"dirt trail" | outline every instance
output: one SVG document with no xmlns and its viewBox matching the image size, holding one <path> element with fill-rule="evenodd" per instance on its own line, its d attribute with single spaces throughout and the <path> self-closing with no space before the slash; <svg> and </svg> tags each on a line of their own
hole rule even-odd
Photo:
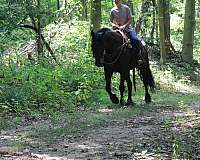
<svg viewBox="0 0 200 160">
<path fill-rule="evenodd" d="M 27 138 L 25 143 L 30 144 L 25 148 L 21 149 L 12 147 L 12 144 L 18 142 L 17 135 L 27 135 L 30 133 L 33 126 L 37 128 L 43 125 L 50 127 L 52 126 L 49 122 L 44 120 L 39 123 L 33 123 L 29 126 L 23 126 L 17 129 L 5 131 L 1 131 L 0 144 L 0 159 L 5 160 L 14 160 L 12 159 L 21 160 L 77 160 L 81 159 L 92 160 L 108 160 L 125 159 L 129 160 L 136 159 L 134 160 L 146 159 L 150 160 L 165 159 L 176 159 L 177 154 L 183 158 L 192 159 L 196 159 L 200 158 L 200 142 L 199 137 L 200 133 L 199 128 L 195 128 L 200 122 L 200 114 L 199 116 L 200 107 L 200 103 L 193 103 L 190 107 L 190 111 L 193 110 L 197 114 L 185 121 L 179 121 L 176 119 L 182 115 L 187 116 L 188 111 L 176 111 L 171 108 L 166 106 L 166 109 L 161 109 L 138 116 L 134 116 L 133 118 L 120 121 L 116 120 L 106 124 L 98 128 L 92 129 L 76 136 L 72 135 L 67 135 L 53 140 L 53 143 L 46 143 L 36 137 L 33 142 Z M 188 143 L 189 148 L 184 146 Z"/>
</svg>

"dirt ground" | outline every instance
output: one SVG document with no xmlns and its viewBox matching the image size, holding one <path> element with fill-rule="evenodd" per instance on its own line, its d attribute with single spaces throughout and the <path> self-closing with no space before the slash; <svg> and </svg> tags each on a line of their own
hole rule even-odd
<svg viewBox="0 0 200 160">
<path fill-rule="evenodd" d="M 54 127 L 48 120 L 32 121 L 29 125 L 25 124 L 19 127 L 14 129 L 1 131 L 0 142 L 0 159 L 5 160 L 82 160 L 80 159 L 89 160 L 115 160 L 119 159 L 134 160 L 142 160 L 149 159 L 147 160 L 167 159 L 200 159 L 200 132 L 199 128 L 200 120 L 200 103 L 195 102 L 190 105 L 189 111 L 185 109 L 180 111 L 174 110 L 171 106 L 162 107 L 162 109 L 157 109 L 152 112 L 145 113 L 139 116 L 135 116 L 132 118 L 119 121 L 115 120 L 105 124 L 100 127 L 89 130 L 77 135 L 65 135 L 61 137 L 53 139 L 52 143 L 48 143 L 35 136 L 32 140 L 24 138 L 23 142 L 28 144 L 26 148 L 19 149 L 21 148 L 16 145 L 19 140 L 18 135 L 28 135 L 31 133 L 32 129 L 40 127 L 44 125 L 50 128 Z M 181 121 L 177 118 L 182 116 L 190 117 L 186 120 Z M 192 116 L 189 115 L 192 111 Z"/>
</svg>

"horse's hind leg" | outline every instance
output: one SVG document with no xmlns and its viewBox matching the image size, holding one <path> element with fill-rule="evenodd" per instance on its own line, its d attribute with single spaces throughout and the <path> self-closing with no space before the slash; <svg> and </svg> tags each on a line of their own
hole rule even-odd
<svg viewBox="0 0 200 160">
<path fill-rule="evenodd" d="M 125 87 L 124 85 L 125 79 L 125 75 L 120 73 L 120 82 L 119 86 L 120 94 L 120 104 L 123 105 L 124 103 L 124 99 L 123 99 Z"/>
<path fill-rule="evenodd" d="M 130 73 L 128 72 L 129 73 L 121 74 L 120 75 L 120 86 L 119 84 L 120 96 L 121 96 L 120 99 L 120 103 L 123 104 L 124 104 L 124 99 L 123 99 L 125 87 L 124 84 L 125 80 L 126 80 L 128 88 L 128 99 L 126 104 L 128 105 L 132 104 L 132 83 L 130 77 Z"/>
<path fill-rule="evenodd" d="M 110 72 L 105 70 L 104 72 L 105 72 L 106 87 L 106 90 L 109 95 L 111 100 L 114 104 L 118 104 L 119 102 L 119 100 L 116 95 L 112 93 L 111 86 L 111 79 L 113 72 Z"/>
<path fill-rule="evenodd" d="M 144 84 L 145 90 L 145 101 L 146 103 L 150 103 L 151 101 L 151 97 L 149 93 L 147 84 Z"/>
<path fill-rule="evenodd" d="M 143 82 L 145 89 L 145 101 L 146 103 L 150 103 L 151 101 L 151 97 L 148 90 L 148 79 L 147 74 L 143 68 L 141 71 L 141 74 Z"/>
<path fill-rule="evenodd" d="M 132 98 L 132 83 L 130 78 L 130 74 L 129 72 L 126 78 L 127 85 L 128 89 L 128 94 L 127 105 L 129 105 L 133 103 Z"/>
</svg>

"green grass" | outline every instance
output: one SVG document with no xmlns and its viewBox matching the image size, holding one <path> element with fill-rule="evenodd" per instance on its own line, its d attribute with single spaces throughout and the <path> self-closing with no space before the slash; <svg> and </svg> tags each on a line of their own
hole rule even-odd
<svg viewBox="0 0 200 160">
<path fill-rule="evenodd" d="M 140 101 L 136 101 L 136 104 L 133 106 L 123 107 L 119 105 L 114 105 L 110 103 L 106 105 L 105 103 L 99 103 L 98 102 L 99 106 L 94 106 L 94 108 L 89 108 L 92 110 L 70 113 L 62 113 L 58 112 L 53 115 L 50 119 L 52 124 L 57 127 L 50 129 L 47 127 L 36 129 L 34 134 L 30 136 L 40 135 L 40 138 L 44 140 L 48 137 L 52 140 L 52 137 L 61 137 L 67 134 L 79 134 L 83 132 L 86 132 L 94 128 L 102 127 L 110 122 L 115 120 L 120 121 L 144 114 L 144 113 L 153 112 L 158 109 L 167 109 L 167 108 L 180 110 L 187 107 L 191 102 L 198 101 L 200 97 L 199 95 L 184 95 L 171 93 L 159 91 L 152 95 L 154 101 L 150 104 L 145 104 L 141 99 L 141 97 L 137 96 Z M 109 111 L 107 112 L 100 112 L 104 109 Z"/>
<path fill-rule="evenodd" d="M 145 104 L 143 99 L 144 95 L 144 89 L 142 83 L 137 76 L 137 92 L 133 95 L 134 106 L 123 107 L 119 105 L 113 105 L 110 100 L 108 95 L 105 90 L 105 85 L 103 69 L 95 67 L 92 60 L 92 53 L 88 51 L 89 39 L 88 33 L 85 28 L 88 28 L 88 24 L 80 22 L 69 31 L 67 24 L 60 26 L 55 26 L 61 30 L 52 41 L 52 48 L 56 51 L 56 55 L 60 61 L 62 65 L 53 65 L 49 63 L 41 65 L 31 65 L 26 62 L 21 67 L 15 67 L 16 63 L 14 60 L 13 66 L 2 66 L 0 75 L 5 74 L 7 79 L 3 80 L 0 87 L 1 100 L 0 105 L 5 106 L 0 112 L 0 130 L 3 131 L 19 127 L 29 126 L 31 131 L 26 134 L 19 134 L 16 141 L 13 145 L 18 148 L 28 146 L 34 142 L 38 143 L 40 142 L 53 143 L 56 139 L 66 135 L 77 135 L 91 130 L 91 129 L 103 127 L 113 121 L 121 121 L 145 114 L 160 109 L 174 109 L 179 110 L 188 108 L 192 102 L 199 102 L 200 94 L 189 93 L 181 93 L 177 88 L 182 89 L 181 86 L 195 87 L 199 87 L 200 68 L 197 66 L 191 66 L 187 64 L 171 63 L 166 64 L 161 70 L 159 64 L 151 65 L 154 77 L 158 88 L 155 93 L 151 94 L 153 102 L 150 104 Z M 119 82 L 119 77 L 116 73 L 113 77 L 113 91 L 119 96 L 119 92 L 118 88 Z M 25 85 L 15 87 L 15 84 L 6 90 L 6 86 L 10 85 L 10 82 L 16 83 L 22 79 Z M 181 149 L 181 139 L 177 139 L 175 143 L 175 150 L 179 153 Z M 36 128 L 32 127 L 30 122 L 34 121 L 37 123 L 42 121 L 47 122 Z M 44 106 L 35 106 L 36 102 L 40 96 L 42 101 L 46 100 Z M 15 109 L 15 106 L 21 113 L 13 114 L 9 113 L 8 109 Z M 182 121 L 188 119 L 187 115 L 180 117 L 175 117 L 177 121 Z M 51 26 L 48 25 L 47 32 L 51 30 Z M 199 57 L 196 53 L 194 58 L 199 60 Z M 165 126 L 170 127 L 171 120 Z M 31 78 L 29 82 L 25 82 L 27 78 Z M 110 111 L 111 112 L 102 112 L 103 109 Z M 6 106 L 8 102 L 12 105 Z M 13 59 L 17 58 L 13 54 Z M 128 97 L 126 92 L 125 99 Z M 43 94 L 45 90 L 47 94 Z M 12 101 L 13 98 L 17 101 Z M 21 87 L 21 90 L 17 89 Z"/>
<path fill-rule="evenodd" d="M 92 108 L 92 106 L 85 111 L 78 111 L 70 113 L 57 111 L 47 117 L 39 113 L 35 116 L 39 119 L 43 120 L 44 124 L 37 127 L 32 126 L 31 123 L 27 123 L 27 126 L 29 126 L 29 131 L 26 133 L 21 133 L 17 135 L 17 139 L 12 145 L 16 148 L 21 149 L 25 148 L 29 146 L 34 146 L 46 144 L 53 144 L 58 139 L 60 139 L 66 135 L 72 135 L 74 136 L 83 135 L 91 130 L 103 127 L 107 125 L 113 121 L 122 121 L 153 112 L 154 112 L 158 109 L 172 109 L 178 110 L 185 109 L 193 102 L 199 102 L 200 95 L 190 94 L 185 95 L 181 93 L 177 93 L 169 92 L 162 90 L 157 90 L 156 93 L 152 94 L 153 102 L 150 104 L 145 104 L 142 99 L 143 95 L 143 88 L 138 87 L 138 91 L 134 97 L 135 105 L 133 106 L 124 107 L 119 105 L 113 105 L 108 98 L 107 93 L 103 90 L 98 90 L 98 94 L 97 101 Z M 1 130 L 5 130 L 10 129 L 14 127 L 21 126 L 26 126 L 22 117 L 13 118 L 11 117 L 0 117 L 0 126 Z M 182 142 L 182 137 L 177 136 L 174 142 L 174 158 L 180 154 L 188 148 Z M 173 119 L 179 122 L 189 119 L 188 116 L 178 116 Z M 167 120 L 165 124 L 167 128 L 171 127 L 171 120 Z M 103 112 L 102 112 L 103 110 L 106 111 L 106 108 L 108 112 Z M 40 122 L 40 120 L 35 123 Z"/>
<path fill-rule="evenodd" d="M 66 114 L 58 113 L 57 117 L 52 117 L 51 120 L 51 124 L 52 122 L 55 126 L 59 126 L 49 130 L 48 128 L 41 128 L 37 130 L 35 130 L 36 135 L 39 135 L 45 139 L 46 139 L 47 134 L 48 132 L 48 137 L 58 137 L 62 136 L 66 134 L 77 134 L 88 131 L 92 128 L 97 128 L 103 126 L 108 123 L 113 121 L 114 120 L 119 120 L 119 121 L 124 119 L 133 117 L 140 114 L 145 111 L 148 107 L 141 106 L 137 106 L 125 108 L 121 108 L 118 106 L 110 106 L 109 109 L 110 112 L 103 112 L 99 111 L 79 112 L 74 113 L 70 114 Z M 61 120 L 63 125 L 65 126 L 59 127 L 60 123 L 59 123 Z"/>
</svg>

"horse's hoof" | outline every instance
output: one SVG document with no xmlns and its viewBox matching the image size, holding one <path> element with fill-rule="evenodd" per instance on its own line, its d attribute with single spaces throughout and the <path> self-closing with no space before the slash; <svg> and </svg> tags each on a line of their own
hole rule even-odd
<svg viewBox="0 0 200 160">
<path fill-rule="evenodd" d="M 129 105 L 133 105 L 134 104 L 132 100 L 127 100 L 126 105 L 128 106 Z"/>
<path fill-rule="evenodd" d="M 120 104 L 123 105 L 125 105 L 125 101 L 124 100 L 120 100 Z"/>
<path fill-rule="evenodd" d="M 140 58 L 138 61 L 138 65 L 142 65 L 144 63 Z"/>
<path fill-rule="evenodd" d="M 145 101 L 147 104 L 151 103 L 151 98 L 149 99 L 145 99 Z"/>
<path fill-rule="evenodd" d="M 151 103 L 151 96 L 148 94 L 146 94 L 145 97 L 145 102 L 148 103 L 146 104 Z"/>
<path fill-rule="evenodd" d="M 112 103 L 117 104 L 119 103 L 119 100 L 115 94 L 111 95 L 110 94 L 110 98 L 112 102 Z"/>
</svg>

